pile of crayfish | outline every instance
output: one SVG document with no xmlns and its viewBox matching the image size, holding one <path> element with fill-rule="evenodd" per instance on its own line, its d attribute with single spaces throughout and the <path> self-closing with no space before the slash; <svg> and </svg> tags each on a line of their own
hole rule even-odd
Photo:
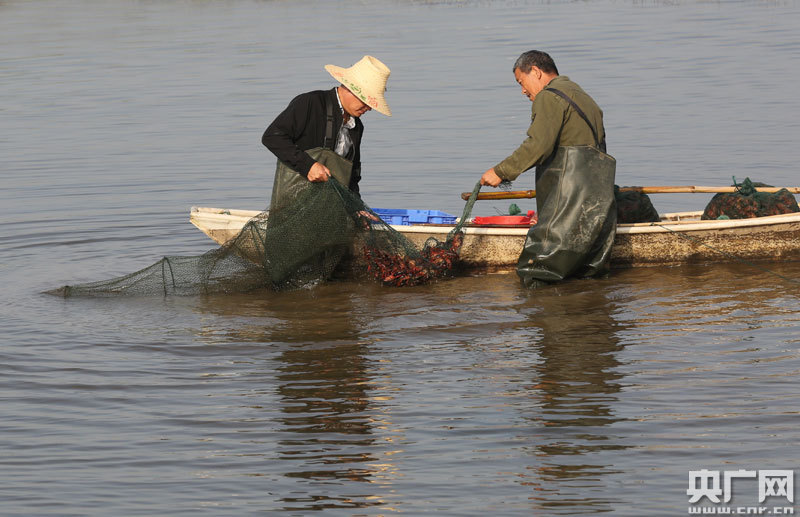
<svg viewBox="0 0 800 517">
<path fill-rule="evenodd" d="M 458 255 L 463 239 L 463 234 L 459 232 L 454 235 L 445 242 L 432 245 L 426 245 L 416 258 L 386 251 L 375 247 L 364 247 L 363 251 L 368 273 L 385 285 L 397 287 L 418 285 L 446 275 L 452 270 L 458 260 Z"/>
</svg>

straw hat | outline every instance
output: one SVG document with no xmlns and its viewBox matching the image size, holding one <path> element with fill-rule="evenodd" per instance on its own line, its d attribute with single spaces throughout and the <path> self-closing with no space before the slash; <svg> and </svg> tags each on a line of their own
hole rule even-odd
<svg viewBox="0 0 800 517">
<path fill-rule="evenodd" d="M 390 69 L 378 59 L 367 55 L 348 69 L 328 64 L 324 67 L 332 76 L 370 107 L 387 116 L 391 116 L 391 111 L 385 100 L 384 95 L 387 80 L 390 74 Z"/>
</svg>

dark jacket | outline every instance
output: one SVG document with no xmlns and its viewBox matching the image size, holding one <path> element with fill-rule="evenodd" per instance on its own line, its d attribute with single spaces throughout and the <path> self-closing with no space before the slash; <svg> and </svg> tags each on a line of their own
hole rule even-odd
<svg viewBox="0 0 800 517">
<path fill-rule="evenodd" d="M 337 99 L 336 88 L 324 91 L 319 90 L 301 94 L 294 98 L 283 112 L 278 115 L 265 131 L 262 137 L 262 143 L 281 161 L 297 172 L 307 177 L 309 170 L 315 162 L 305 151 L 324 145 L 326 118 L 325 101 L 331 102 L 333 107 L 333 140 L 330 146 L 335 146 L 343 120 Z M 353 146 L 345 158 L 353 162 L 353 170 L 349 190 L 359 193 L 358 183 L 361 178 L 360 145 L 364 127 L 360 119 L 356 118 L 354 128 L 350 130 Z"/>
</svg>

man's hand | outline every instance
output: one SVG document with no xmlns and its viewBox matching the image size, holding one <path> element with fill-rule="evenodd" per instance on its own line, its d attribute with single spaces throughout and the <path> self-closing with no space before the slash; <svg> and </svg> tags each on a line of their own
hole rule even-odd
<svg viewBox="0 0 800 517">
<path fill-rule="evenodd" d="M 370 220 L 374 222 L 378 222 L 381 220 L 378 216 L 371 213 L 365 210 L 357 212 L 359 213 L 357 214 L 362 217 Z"/>
<path fill-rule="evenodd" d="M 485 172 L 481 178 L 480 183 L 482 185 L 487 185 L 493 187 L 499 186 L 502 180 L 495 172 L 494 167 Z"/>
<path fill-rule="evenodd" d="M 330 170 L 325 166 L 319 162 L 315 162 L 309 171 L 307 177 L 309 181 L 314 182 L 323 182 L 328 181 L 331 175 Z"/>
</svg>

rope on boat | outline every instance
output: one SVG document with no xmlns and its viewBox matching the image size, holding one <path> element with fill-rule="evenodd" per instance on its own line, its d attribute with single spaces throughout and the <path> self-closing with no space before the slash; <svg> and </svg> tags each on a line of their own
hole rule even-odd
<svg viewBox="0 0 800 517">
<path fill-rule="evenodd" d="M 747 260 L 743 259 L 723 250 L 717 248 L 704 242 L 700 239 L 696 237 L 690 236 L 682 232 L 674 230 L 656 222 L 652 222 L 649 226 L 657 226 L 677 235 L 691 242 L 704 246 L 728 257 L 733 260 L 760 270 L 792 283 L 800 284 L 800 280 L 787 277 L 769 269 Z"/>
</svg>

